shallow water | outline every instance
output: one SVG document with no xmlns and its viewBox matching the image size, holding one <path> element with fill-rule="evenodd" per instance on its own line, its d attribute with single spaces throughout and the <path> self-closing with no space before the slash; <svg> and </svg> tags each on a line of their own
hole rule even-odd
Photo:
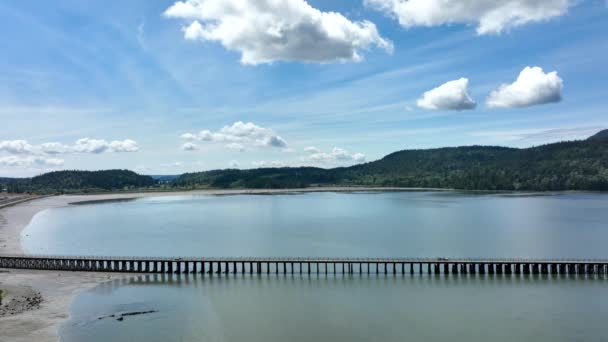
<svg viewBox="0 0 608 342">
<path fill-rule="evenodd" d="M 563 341 L 607 341 L 605 320 L 608 315 L 607 279 L 531 276 L 436 276 L 432 275 L 376 276 L 254 276 L 207 278 L 200 276 L 162 276 L 157 275 L 107 283 L 79 296 L 72 306 L 72 319 L 61 328 L 62 342 L 135 341 L 161 342 L 172 341 L 238 341 L 258 342 L 289 341 Z M 111 318 L 97 319 L 118 312 L 158 310 L 156 313 L 127 317 L 121 322 Z"/>
<path fill-rule="evenodd" d="M 189 196 L 148 198 L 130 202 L 75 206 L 45 211 L 37 215 L 23 233 L 22 242 L 26 252 L 33 254 L 101 255 L 112 256 L 336 256 L 433 257 L 572 257 L 605 258 L 608 239 L 608 194 L 561 194 L 553 196 L 512 196 L 422 192 L 391 192 L 386 193 L 311 193 L 290 195 Z"/>
<path fill-rule="evenodd" d="M 153 275 L 106 283 L 77 297 L 71 308 L 71 319 L 60 328 L 61 339 L 66 342 L 129 341 L 229 341 L 233 342 L 344 341 L 608 341 L 604 322 L 608 314 L 608 281 L 605 277 L 478 275 L 320 275 L 289 275 L 251 276 Z M 37 215 L 24 233 L 23 245 L 28 253 L 77 255 L 238 256 L 534 257 L 605 258 L 608 239 L 608 196 L 600 194 L 558 194 L 550 196 L 515 196 L 420 192 L 386 193 L 312 193 L 292 195 L 255 196 L 251 195 L 148 198 L 131 202 L 95 204 L 48 210 Z M 121 313 L 151 310 L 158 312 L 115 319 Z"/>
</svg>

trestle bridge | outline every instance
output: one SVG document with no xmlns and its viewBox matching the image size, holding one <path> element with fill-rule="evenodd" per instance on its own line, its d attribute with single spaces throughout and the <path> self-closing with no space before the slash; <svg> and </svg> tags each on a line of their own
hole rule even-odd
<svg viewBox="0 0 608 342">
<path fill-rule="evenodd" d="M 42 256 L 0 255 L 0 268 L 66 271 L 143 273 L 150 274 L 328 274 L 485 274 L 517 274 L 522 275 L 537 274 L 603 275 L 608 274 L 608 260 L 578 259 L 519 259 L 449 258 L 335 258 L 315 257 L 311 258 L 299 257 L 293 258 L 271 257 L 267 258 L 261 257 L 177 258 L 155 257 L 103 257 L 81 256 Z"/>
</svg>

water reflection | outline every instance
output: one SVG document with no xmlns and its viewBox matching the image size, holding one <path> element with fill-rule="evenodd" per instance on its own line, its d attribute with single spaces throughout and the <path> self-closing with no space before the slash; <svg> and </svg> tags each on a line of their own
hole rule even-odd
<svg viewBox="0 0 608 342">
<path fill-rule="evenodd" d="M 598 340 L 604 337 L 603 322 L 608 312 L 608 297 L 604 295 L 607 279 L 597 276 L 521 275 L 344 275 L 299 275 L 234 275 L 218 276 L 198 275 L 143 275 L 105 283 L 77 298 L 72 307 L 72 318 L 61 330 L 62 341 L 72 342 L 89 341 L 262 341 L 421 341 L 517 341 L 524 340 L 547 341 Z M 158 311 L 150 314 L 128 317 L 121 321 L 97 317 L 124 312 L 145 310 Z"/>
<path fill-rule="evenodd" d="M 35 254 L 167 256 L 249 256 L 386 257 L 454 257 L 603 258 L 608 237 L 608 194 L 557 194 L 550 196 L 532 196 L 478 195 L 457 193 L 407 192 L 383 193 L 312 193 L 288 195 L 187 196 L 151 198 L 130 202 L 99 204 L 48 210 L 37 215 L 22 237 L 25 251 Z"/>
</svg>

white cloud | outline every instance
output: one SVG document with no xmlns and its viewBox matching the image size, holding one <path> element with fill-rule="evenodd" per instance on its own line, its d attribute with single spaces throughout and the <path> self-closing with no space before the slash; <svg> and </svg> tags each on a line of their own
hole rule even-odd
<svg viewBox="0 0 608 342">
<path fill-rule="evenodd" d="M 270 129 L 258 126 L 250 122 L 246 123 L 239 121 L 229 125 L 225 126 L 218 131 L 214 132 L 207 130 L 201 130 L 198 134 L 190 133 L 181 134 L 180 138 L 190 141 L 203 141 L 219 143 L 226 143 L 226 148 L 235 149 L 240 151 L 244 151 L 249 147 L 269 147 L 285 149 L 288 145 L 286 141 L 275 133 Z"/>
<path fill-rule="evenodd" d="M 36 155 L 43 154 L 47 154 L 51 155 L 73 153 L 94 153 L 96 154 L 106 152 L 135 152 L 139 150 L 137 143 L 131 139 L 109 141 L 96 139 L 84 138 L 78 140 L 72 145 L 68 145 L 57 142 L 53 142 L 43 143 L 39 145 L 30 145 L 26 140 L 0 141 L 0 151 L 16 154 L 32 154 Z"/>
<path fill-rule="evenodd" d="M 180 168 L 184 166 L 184 164 L 180 162 L 174 162 L 172 163 L 166 163 L 160 164 L 161 167 L 170 168 Z"/>
<path fill-rule="evenodd" d="M 313 146 L 309 146 L 304 148 L 304 151 L 310 153 L 319 153 L 320 151 L 319 149 Z"/>
<path fill-rule="evenodd" d="M 263 142 L 263 145 L 277 147 L 286 147 L 287 143 L 282 137 L 278 136 L 266 136 Z"/>
<path fill-rule="evenodd" d="M 267 0 L 245 1 L 221 0 L 187 0 L 176 2 L 163 13 L 166 17 L 183 19 L 190 23 L 183 29 L 185 39 L 220 42 L 226 49 L 241 52 L 241 63 L 253 65 L 277 61 L 330 62 L 361 61 L 360 51 L 374 46 L 392 51 L 392 43 L 381 37 L 375 25 L 369 21 L 352 22 L 341 14 L 336 12 L 324 12 L 312 7 L 305 0 Z"/>
<path fill-rule="evenodd" d="M 255 161 L 251 163 L 254 167 L 261 168 L 268 168 L 272 167 L 276 168 L 277 167 L 284 167 L 285 165 L 283 162 L 279 161 Z"/>
<path fill-rule="evenodd" d="M 418 26 L 424 26 L 429 27 L 456 23 L 477 24 L 476 30 L 478 34 L 498 34 L 511 28 L 534 22 L 540 22 L 564 15 L 576 1 L 572 0 L 364 0 L 365 4 L 396 17 L 401 25 L 407 28 Z"/>
<path fill-rule="evenodd" d="M 120 141 L 117 140 L 108 142 L 108 141 L 101 139 L 82 138 L 76 141 L 75 145 L 69 147 L 69 152 L 88 153 L 92 153 L 97 154 L 105 152 L 135 152 L 139 149 L 136 142 L 132 140 L 128 139 Z"/>
<path fill-rule="evenodd" d="M 0 166 L 7 167 L 56 167 L 61 166 L 65 163 L 62 159 L 42 157 L 38 156 L 8 156 L 4 157 L 0 157 Z"/>
<path fill-rule="evenodd" d="M 76 141 L 75 145 L 72 147 L 73 151 L 84 153 L 101 153 L 106 151 L 109 147 L 107 141 L 103 140 L 86 138 L 83 138 Z"/>
<path fill-rule="evenodd" d="M 186 140 L 199 140 L 197 136 L 197 135 L 190 133 L 187 133 L 180 135 L 180 138 Z"/>
<path fill-rule="evenodd" d="M 511 84 L 504 84 L 490 94 L 487 100 L 487 106 L 491 108 L 505 108 L 524 107 L 561 101 L 562 97 L 563 80 L 558 75 L 556 71 L 544 73 L 542 68 L 538 67 L 526 67 L 521 72 L 515 82 Z"/>
<path fill-rule="evenodd" d="M 27 141 L 23 140 L 10 140 L 8 141 L 0 141 L 0 151 L 2 151 L 14 154 L 31 153 L 33 148 Z"/>
<path fill-rule="evenodd" d="M 321 164 L 345 164 L 360 163 L 365 162 L 365 156 L 361 153 L 351 153 L 344 149 L 335 147 L 329 152 L 323 152 L 318 150 L 316 151 L 312 149 L 308 149 L 309 154 L 301 158 L 301 161 L 306 163 Z"/>
<path fill-rule="evenodd" d="M 66 153 L 70 151 L 70 147 L 66 145 L 56 142 L 52 142 L 48 143 L 44 143 L 40 145 L 40 149 L 43 153 L 50 154 L 59 154 Z"/>
<path fill-rule="evenodd" d="M 244 152 L 245 151 L 245 147 L 243 144 L 237 143 L 231 143 L 226 145 L 226 147 L 230 149 L 236 150 L 240 152 Z"/>
<path fill-rule="evenodd" d="M 196 144 L 189 142 L 185 142 L 181 147 L 182 150 L 187 151 L 193 151 L 198 149 L 198 146 Z"/>
<path fill-rule="evenodd" d="M 233 160 L 232 159 L 229 163 L 229 167 L 234 169 L 239 168 L 239 163 L 237 161 Z"/>
<path fill-rule="evenodd" d="M 460 78 L 460 79 L 447 82 L 435 88 L 424 93 L 422 97 L 417 100 L 417 105 L 422 108 L 430 110 L 468 110 L 476 108 L 476 102 L 471 97 L 469 93 L 468 84 L 469 80 L 466 78 Z"/>
<path fill-rule="evenodd" d="M 585 126 L 583 127 L 550 128 L 503 130 L 493 131 L 483 131 L 473 132 L 469 134 L 474 137 L 478 137 L 492 141 L 503 142 L 545 143 L 560 141 L 582 140 L 589 137 L 605 128 L 604 126 Z"/>
<path fill-rule="evenodd" d="M 139 150 L 139 148 L 136 142 L 132 140 L 128 139 L 120 141 L 111 141 L 109 144 L 109 150 L 112 152 L 135 152 Z"/>
</svg>

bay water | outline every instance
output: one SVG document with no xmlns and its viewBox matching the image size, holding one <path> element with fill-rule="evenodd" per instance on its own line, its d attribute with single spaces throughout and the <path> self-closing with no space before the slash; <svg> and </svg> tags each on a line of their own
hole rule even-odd
<svg viewBox="0 0 608 342">
<path fill-rule="evenodd" d="M 127 202 L 81 205 L 48 210 L 37 215 L 23 233 L 23 247 L 30 254 L 129 256 L 311 256 L 362 257 L 515 257 L 538 258 L 605 258 L 608 239 L 608 195 L 591 193 L 521 194 L 473 194 L 449 192 L 382 192 L 374 193 L 313 193 L 280 195 L 186 196 L 146 198 Z M 608 280 L 601 276 L 493 275 L 285 275 L 139 275 L 103 284 L 78 296 L 72 305 L 70 320 L 60 329 L 61 340 L 71 342 L 94 341 L 476 341 L 608 341 L 603 323 L 608 316 Z M 144 314 L 115 319 L 127 312 L 149 312 Z"/>
</svg>

